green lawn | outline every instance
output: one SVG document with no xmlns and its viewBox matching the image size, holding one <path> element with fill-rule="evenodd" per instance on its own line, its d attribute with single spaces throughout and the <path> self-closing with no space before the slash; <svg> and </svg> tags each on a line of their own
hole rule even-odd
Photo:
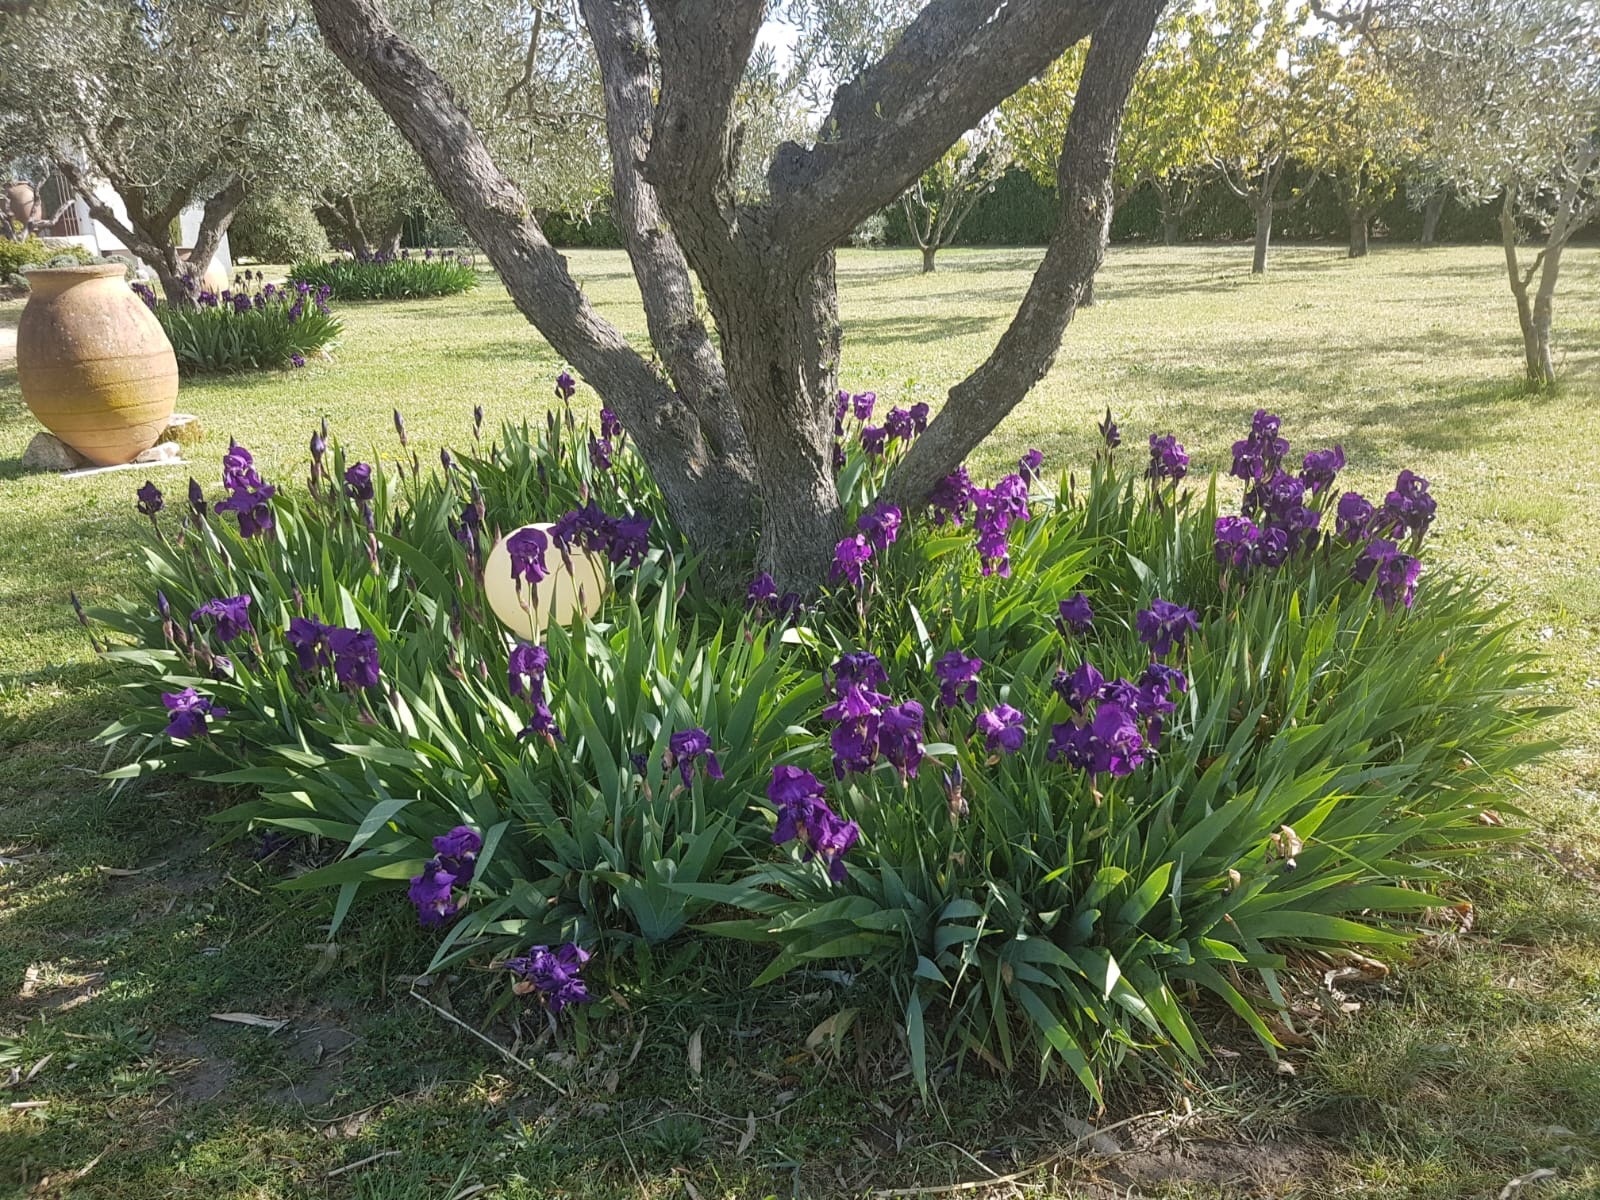
<svg viewBox="0 0 1600 1200">
<path fill-rule="evenodd" d="M 1600 1195 L 1600 459 L 1600 250 L 1570 252 L 1556 317 L 1561 391 L 1531 398 L 1519 389 L 1519 338 L 1497 251 L 1486 248 L 1385 249 L 1354 263 L 1332 248 L 1284 248 L 1265 279 L 1250 279 L 1243 248 L 1116 249 L 1050 374 L 976 457 L 987 475 L 1030 446 L 1087 471 L 1097 417 L 1111 405 L 1129 442 L 1175 430 L 1201 469 L 1220 465 L 1256 406 L 1275 408 L 1298 449 L 1342 441 L 1352 462 L 1350 485 L 1381 492 L 1401 466 L 1429 476 L 1441 504 L 1432 557 L 1487 573 L 1548 655 L 1560 748 L 1527 783 L 1528 846 L 1482 868 L 1470 929 L 1442 928 L 1383 981 L 1351 989 L 1361 1011 L 1329 1017 L 1281 1075 L 1223 1022 L 1215 1044 L 1238 1048 L 1188 1087 L 1129 1079 L 1101 1115 L 1072 1093 L 974 1074 L 943 1079 L 929 1108 L 918 1102 L 897 1044 L 869 1027 L 839 1055 L 806 1052 L 805 1035 L 841 1006 L 873 1003 L 820 976 L 754 994 L 738 985 L 753 972 L 743 950 L 696 942 L 652 965 L 667 979 L 628 1026 L 550 1040 L 530 1017 L 491 1028 L 566 1093 L 552 1090 L 410 996 L 432 942 L 396 913 L 363 906 L 330 947 L 323 899 L 271 888 L 288 864 L 209 844 L 204 817 L 223 800 L 193 785 L 107 795 L 91 735 L 115 713 L 115 683 L 97 666 L 64 598 L 108 599 L 133 573 L 144 531 L 131 502 L 141 471 L 76 480 L 22 475 L 16 459 L 34 430 L 3 349 L 21 305 L 0 303 L 0 1195 L 103 1197 L 667 1197 L 854 1196 L 1015 1174 L 1030 1196 L 1494 1197 L 1509 1178 L 1548 1166 L 1559 1173 L 1523 1191 L 1536 1200 Z M 468 437 L 474 403 L 498 418 L 542 411 L 559 364 L 488 275 L 477 294 L 431 302 L 340 306 L 347 330 L 333 361 L 292 373 L 186 383 L 179 401 L 208 431 L 191 464 L 147 474 L 173 496 L 192 472 L 213 485 L 230 434 L 251 448 L 269 478 L 296 478 L 319 417 L 357 448 L 392 457 L 391 407 L 399 407 L 422 454 Z M 937 276 L 918 276 L 914 253 L 846 252 L 839 263 L 847 387 L 931 402 L 987 353 L 1026 285 L 1037 251 L 945 251 Z M 644 321 L 621 253 L 577 251 L 572 266 L 602 309 L 642 342 Z M 420 994 L 478 1025 L 495 987 L 471 972 L 425 985 Z M 1072 1152 L 1077 1120 L 1127 1120 L 1112 1134 L 1129 1153 L 1115 1160 Z M 216 1012 L 262 1013 L 292 1022 L 279 1032 L 211 1019 Z"/>
</svg>

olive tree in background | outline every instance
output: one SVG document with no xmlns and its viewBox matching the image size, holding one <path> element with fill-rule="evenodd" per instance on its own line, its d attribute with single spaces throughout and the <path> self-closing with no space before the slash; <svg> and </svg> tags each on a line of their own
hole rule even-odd
<svg viewBox="0 0 1600 1200">
<path fill-rule="evenodd" d="M 987 122 L 957 142 L 902 195 L 901 202 L 910 235 L 922 254 L 922 273 L 935 272 L 937 251 L 953 243 L 963 223 L 983 196 L 992 191 L 1013 160 L 1009 149 L 995 125 Z"/>
<path fill-rule="evenodd" d="M 737 187 L 742 147 L 734 112 L 768 5 L 765 0 L 650 0 L 648 22 L 639 0 L 580 0 L 602 84 L 614 210 L 640 288 L 657 364 L 638 351 L 592 307 L 545 236 L 530 204 L 452 86 L 374 0 L 311 0 L 328 44 L 395 122 L 530 321 L 622 417 L 690 542 L 708 552 L 757 544 L 760 563 L 785 587 L 809 592 L 825 577 L 843 520 L 832 468 L 833 416 L 841 338 L 834 278 L 834 248 L 867 216 L 895 200 L 982 118 L 1076 42 L 1094 34 L 1059 160 L 1058 225 L 1019 310 L 986 361 L 951 387 L 944 408 L 887 480 L 887 496 L 914 510 L 1047 371 L 1080 298 L 1104 256 L 1116 141 L 1124 103 L 1165 0 L 930 0 L 882 53 L 837 88 L 810 143 L 785 142 L 769 157 L 766 195 L 753 203 Z M 716 325 L 715 340 L 695 310 L 697 279 Z"/>
<path fill-rule="evenodd" d="M 1556 365 L 1552 339 L 1555 298 L 1564 252 L 1574 236 L 1600 214 L 1600 4 L 1593 0 L 1499 0 L 1494 5 L 1468 0 L 1351 0 L 1319 7 L 1323 14 L 1360 33 L 1378 52 L 1423 119 L 1428 170 L 1467 204 L 1498 198 L 1507 278 L 1518 312 L 1528 384 L 1538 388 L 1556 382 Z"/>
<path fill-rule="evenodd" d="M 292 127 L 297 104 L 299 58 L 316 40 L 308 21 L 277 0 L 236 0 L 224 15 L 204 0 L 166 0 L 160 5 L 113 0 L 79 0 L 25 9 L 0 21 L 0 109 L 10 113 L 21 144 L 11 149 L 38 152 L 84 198 L 94 219 L 109 229 L 156 274 L 170 303 L 190 303 L 192 284 L 209 264 L 249 188 L 279 173 L 296 169 L 303 142 Z M 179 214 L 196 205 L 204 211 L 193 246 L 183 255 L 176 236 Z M 121 215 L 99 197 L 95 186 L 105 182 L 123 203 Z"/>
<path fill-rule="evenodd" d="M 1136 78 L 1123 121 L 1113 179 L 1114 204 L 1119 207 L 1138 187 L 1148 184 L 1156 194 L 1165 245 L 1178 244 L 1184 222 L 1196 206 L 1211 169 L 1202 133 L 1216 118 L 1216 100 L 1190 44 L 1205 33 L 1204 18 L 1191 0 L 1167 9 Z M 1053 185 L 1061 143 L 1083 70 L 1085 49 L 1081 44 L 1068 51 L 1052 67 L 1001 105 L 999 121 L 1019 164 L 1045 186 Z"/>
</svg>

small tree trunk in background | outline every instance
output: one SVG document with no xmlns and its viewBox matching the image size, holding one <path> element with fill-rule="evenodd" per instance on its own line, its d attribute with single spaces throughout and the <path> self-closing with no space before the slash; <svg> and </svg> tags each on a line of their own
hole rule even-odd
<svg viewBox="0 0 1600 1200">
<path fill-rule="evenodd" d="M 1349 242 L 1348 257 L 1353 259 L 1367 256 L 1369 232 L 1368 217 L 1363 211 L 1350 211 L 1349 216 Z"/>
<path fill-rule="evenodd" d="M 1274 212 L 1274 205 L 1271 198 L 1265 198 L 1255 203 L 1255 225 L 1254 254 L 1252 268 L 1252 274 L 1263 274 L 1267 271 Z"/>
<path fill-rule="evenodd" d="M 398 255 L 404 230 L 404 215 L 395 218 L 389 227 L 383 232 L 378 249 L 380 254 L 385 254 L 392 257 Z"/>
<path fill-rule="evenodd" d="M 1161 221 L 1164 245 L 1169 247 L 1181 244 L 1183 228 L 1183 220 L 1180 216 L 1163 213 Z"/>
<path fill-rule="evenodd" d="M 936 271 L 936 255 L 939 247 L 935 245 L 926 245 L 921 248 L 922 260 L 922 274 L 932 273 Z"/>
<path fill-rule="evenodd" d="M 1437 230 L 1447 198 L 1446 189 L 1441 187 L 1430 194 L 1423 207 L 1422 213 L 1423 219 L 1421 241 L 1422 246 L 1435 246 L 1437 237 Z"/>
</svg>

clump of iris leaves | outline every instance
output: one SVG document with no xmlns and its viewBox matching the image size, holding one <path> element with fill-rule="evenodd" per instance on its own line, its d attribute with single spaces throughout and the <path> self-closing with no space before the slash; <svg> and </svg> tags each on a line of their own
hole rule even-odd
<svg viewBox="0 0 1600 1200">
<path fill-rule="evenodd" d="M 1157 1060 L 1178 1071 L 1206 1056 L 1205 1031 L 1236 1018 L 1272 1053 L 1287 1007 L 1284 971 L 1302 950 L 1395 949 L 1455 885 L 1463 861 L 1516 835 L 1495 816 L 1517 771 L 1537 753 L 1536 671 L 1482 584 L 1428 565 L 1409 605 L 1357 566 L 1367 547 L 1326 530 L 1271 567 L 1241 570 L 1218 543 L 1219 479 L 1171 479 L 1172 447 L 1101 449 L 1084 477 L 1028 470 L 1027 515 L 1004 528 L 1009 575 L 975 547 L 973 527 L 907 515 L 895 538 L 804 606 L 745 605 L 743 592 L 694 559 L 627 439 L 597 438 L 568 412 L 483 432 L 479 410 L 469 446 L 426 468 L 403 446 L 389 468 L 368 470 L 317 434 L 311 479 L 259 486 L 218 512 L 215 486 L 193 484 L 190 503 L 141 503 L 152 524 L 140 593 L 91 618 L 97 642 L 128 674 L 126 713 L 103 735 L 128 755 L 116 779 L 173 771 L 234 790 L 236 802 L 213 818 L 229 830 L 313 838 L 332 861 L 283 885 L 329 891 L 336 931 L 361 893 L 403 906 L 438 837 L 465 825 L 483 842 L 446 925 L 417 929 L 437 969 L 465 961 L 498 965 L 546 944 L 585 947 L 591 1004 L 567 1007 L 560 1022 L 606 1020 L 608 979 L 625 979 L 637 943 L 733 936 L 771 949 L 756 986 L 798 967 L 843 967 L 891 994 L 914 1078 L 962 1060 L 1068 1076 L 1097 1096 L 1109 1073 Z M 613 587 L 595 618 L 547 629 L 543 698 L 560 736 L 528 736 L 529 703 L 507 671 L 516 643 L 490 613 L 478 572 L 495 534 L 578 511 L 651 519 L 646 557 L 611 567 Z M 1188 682 L 1131 771 L 1094 773 L 1051 751 L 1053 730 L 1081 721 L 1055 684 L 1089 662 L 1105 680 L 1138 680 L 1153 658 L 1135 617 L 1158 599 L 1194 610 L 1199 625 L 1164 657 Z M 833 663 L 864 651 L 881 661 L 889 703 L 921 702 L 927 719 L 914 776 L 903 753 L 836 778 L 830 745 Z M 767 794 L 779 766 L 814 772 L 838 821 L 855 821 L 860 836 L 836 864 L 773 837 L 780 816 Z M 285 637 L 296 617 L 375 635 L 379 680 L 367 687 L 301 664 Z M 869 434 L 842 453 L 839 486 L 850 515 L 874 512 L 875 492 L 905 442 Z M 943 705 L 937 664 L 952 651 L 981 660 L 975 691 Z M 213 714 L 198 736 L 172 738 L 164 699 L 191 690 Z M 722 777 L 676 764 L 668 743 L 683 730 L 703 730 Z M 248 595 L 248 628 L 223 646 L 202 605 Z M 975 730 L 978 714 L 1005 705 L 1023 715 L 1016 752 Z M 1086 627 L 1063 621 L 1059 604 L 1081 592 L 1095 615 Z M 1314 499 L 1331 527 L 1341 489 L 1334 482 Z M 520 1003 L 541 1003 L 507 971 Z M 233 514 L 254 504 L 247 538 Z"/>
<path fill-rule="evenodd" d="M 304 283 L 313 288 L 327 288 L 334 299 L 343 301 L 415 299 L 462 294 L 476 287 L 477 275 L 469 255 L 429 249 L 418 255 L 407 251 L 329 260 L 304 260 L 293 265 L 288 276 L 290 284 Z"/>
</svg>

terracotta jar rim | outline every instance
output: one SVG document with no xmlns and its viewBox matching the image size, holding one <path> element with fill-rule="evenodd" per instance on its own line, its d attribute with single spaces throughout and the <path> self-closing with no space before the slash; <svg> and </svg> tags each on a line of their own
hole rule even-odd
<svg viewBox="0 0 1600 1200">
<path fill-rule="evenodd" d="M 86 264 L 58 267 L 37 267 L 26 272 L 30 278 L 37 277 L 70 279 L 75 278 L 85 279 L 125 275 L 126 267 L 118 262 L 108 264 Z"/>
</svg>

